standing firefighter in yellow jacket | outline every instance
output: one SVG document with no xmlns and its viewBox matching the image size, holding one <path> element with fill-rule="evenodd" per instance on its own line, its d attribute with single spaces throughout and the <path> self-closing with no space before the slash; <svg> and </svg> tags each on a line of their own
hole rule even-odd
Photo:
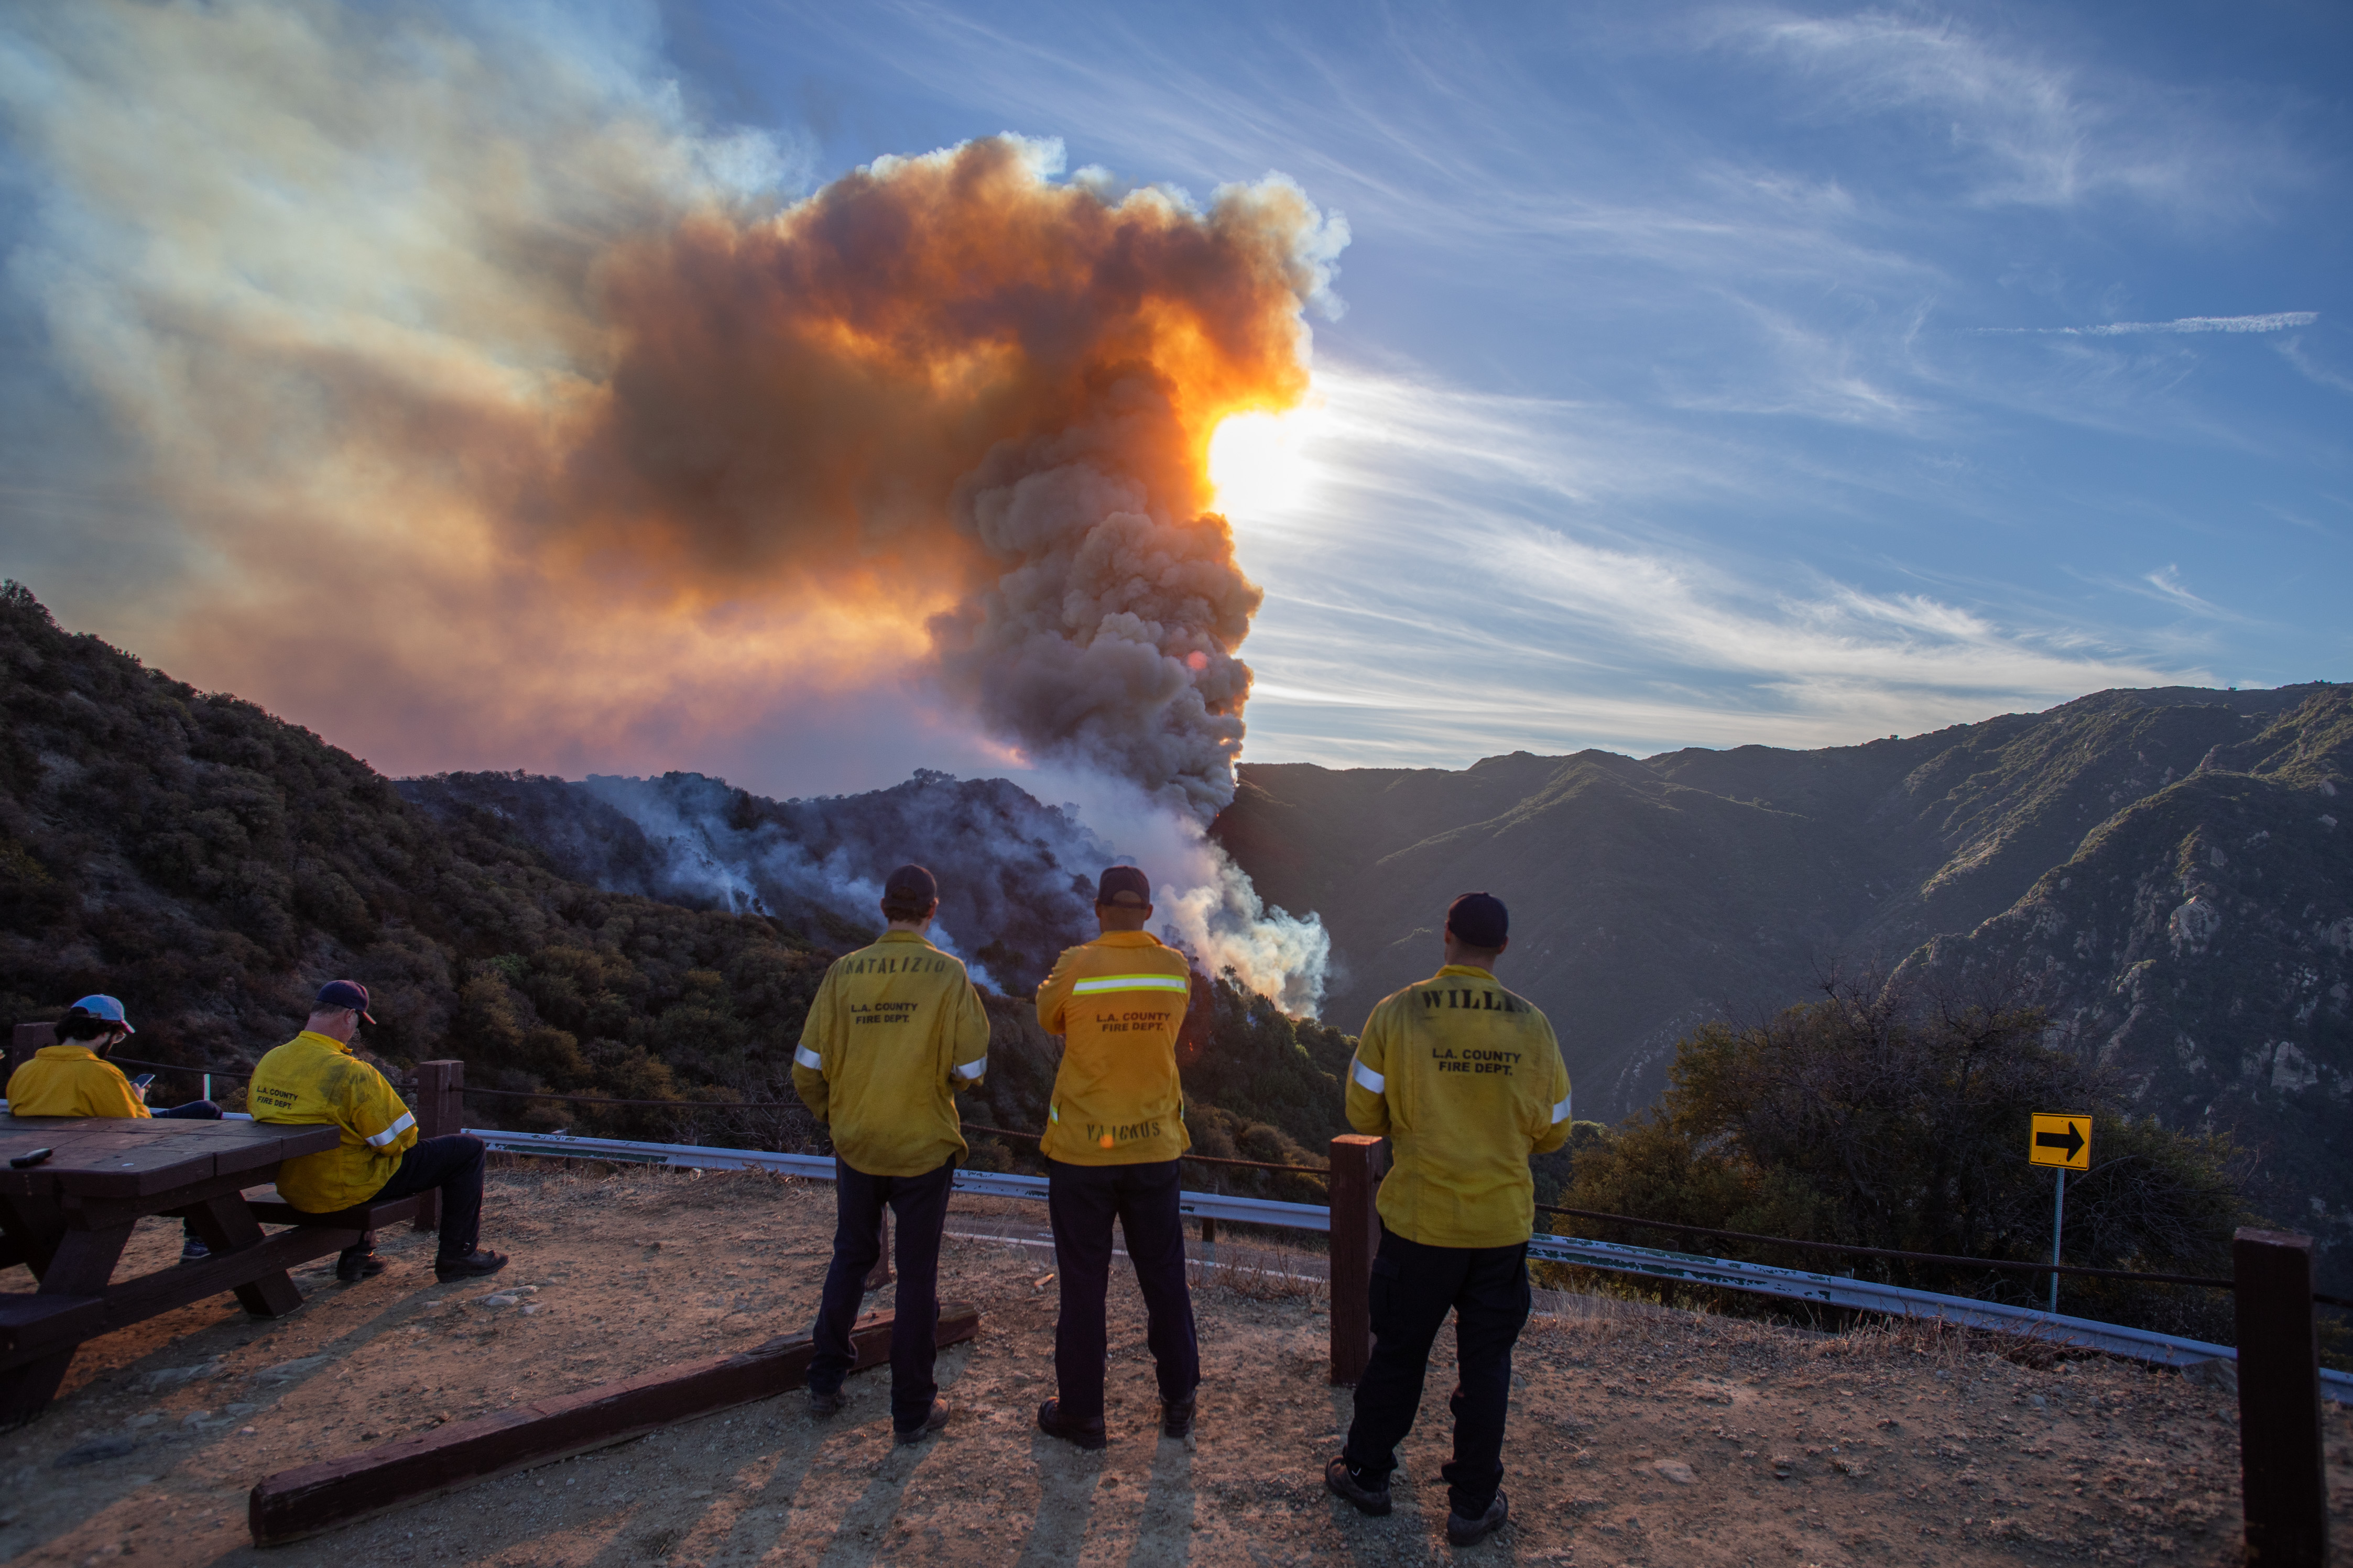
<svg viewBox="0 0 2353 1568">
<path fill-rule="evenodd" d="M 1155 1362 L 1164 1435 L 1182 1438 L 1192 1429 L 1199 1373 L 1196 1331 L 1185 1274 L 1177 1157 L 1189 1147 L 1175 1049 L 1191 991 L 1187 959 L 1143 931 L 1153 912 L 1149 879 L 1135 867 L 1113 867 L 1101 877 L 1096 907 L 1101 936 L 1063 952 L 1038 994 L 1038 1017 L 1047 1032 L 1066 1037 L 1040 1150 L 1048 1160 L 1050 1211 L 1060 1284 L 1056 1350 L 1058 1394 L 1039 1411 L 1039 1428 L 1087 1449 L 1104 1448 L 1105 1306 L 1114 1216 L 1118 1219 L 1148 1312 L 1147 1343 Z"/>
<path fill-rule="evenodd" d="M 1345 1091 L 1348 1121 L 1359 1132 L 1388 1136 L 1396 1160 L 1377 1197 L 1383 1227 L 1369 1289 L 1374 1350 L 1356 1394 L 1354 1417 L 1344 1451 L 1326 1466 L 1329 1489 L 1370 1515 L 1389 1513 L 1388 1475 L 1420 1401 L 1430 1350 L 1450 1309 L 1456 1314 L 1459 1376 L 1452 1461 L 1441 1471 L 1450 1484 L 1449 1542 L 1467 1546 L 1503 1525 L 1508 1510 L 1500 1465 L 1514 1346 L 1531 1306 L 1525 1259 L 1535 1211 L 1529 1154 L 1560 1148 L 1570 1131 L 1570 1083 L 1552 1026 L 1538 1009 L 1496 983 L 1493 969 L 1508 944 L 1507 910 L 1485 892 L 1460 896 L 1447 913 L 1443 965 L 1435 975 L 1378 1003 L 1365 1026 Z"/>
<path fill-rule="evenodd" d="M 837 1234 L 814 1331 L 815 1350 L 807 1382 L 812 1413 L 824 1417 L 841 1409 L 843 1379 L 856 1363 L 850 1336 L 868 1274 L 878 1258 L 883 1206 L 897 1217 L 895 1311 L 891 1351 L 892 1421 L 898 1442 L 912 1445 L 944 1426 L 951 1412 L 934 1383 L 938 1256 L 953 1175 L 966 1150 L 955 1096 L 984 1076 L 990 1023 L 962 963 L 925 939 L 938 907 L 937 881 L 926 868 L 910 864 L 890 873 L 881 906 L 889 926 L 878 942 L 836 961 L 828 971 L 806 1020 L 793 1075 L 796 1089 L 819 1121 L 828 1123 L 836 1152 Z"/>
<path fill-rule="evenodd" d="M 487 1149 L 480 1139 L 459 1132 L 420 1142 L 413 1114 L 380 1072 L 351 1053 L 349 1045 L 363 1022 L 373 1025 L 368 990 L 357 982 L 337 979 L 321 988 L 303 1032 L 263 1056 L 248 1085 L 248 1107 L 258 1121 L 284 1124 L 336 1124 L 343 1131 L 339 1147 L 284 1162 L 276 1184 L 281 1197 L 302 1213 L 327 1214 L 375 1201 L 390 1201 L 438 1189 L 440 1213 L 435 1272 L 440 1282 L 484 1277 L 505 1267 L 507 1256 L 477 1247 Z M 385 1265 L 373 1251 L 373 1233 L 364 1233 L 360 1241 L 338 1257 L 337 1279 L 354 1283 L 380 1273 Z"/>
</svg>

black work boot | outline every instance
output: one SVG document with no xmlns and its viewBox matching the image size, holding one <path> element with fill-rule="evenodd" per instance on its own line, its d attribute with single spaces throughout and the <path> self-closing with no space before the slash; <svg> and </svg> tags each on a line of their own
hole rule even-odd
<svg viewBox="0 0 2353 1568">
<path fill-rule="evenodd" d="M 1086 1421 L 1063 1416 L 1060 1411 L 1059 1398 L 1051 1398 L 1040 1406 L 1038 1416 L 1038 1426 L 1047 1435 L 1065 1440 L 1084 1450 L 1094 1451 L 1104 1449 L 1108 1445 L 1104 1426 L 1101 1416 Z"/>
<path fill-rule="evenodd" d="M 334 1274 L 340 1282 L 353 1283 L 380 1275 L 387 1265 L 371 1248 L 362 1247 L 347 1249 L 338 1255 Z"/>
<path fill-rule="evenodd" d="M 1181 1401 L 1162 1400 L 1162 1434 L 1170 1438 L 1183 1438 L 1190 1435 L 1193 1429 L 1197 1405 L 1195 1397 L 1188 1397 Z"/>
<path fill-rule="evenodd" d="M 1344 1456 L 1335 1457 L 1326 1465 L 1327 1489 L 1348 1501 L 1367 1516 L 1383 1517 L 1389 1515 L 1392 1508 L 1391 1497 L 1385 1477 L 1377 1489 L 1365 1485 L 1355 1477 Z"/>
<path fill-rule="evenodd" d="M 478 1247 L 469 1253 L 456 1258 L 437 1258 L 435 1267 L 437 1279 L 442 1282 L 486 1277 L 504 1268 L 509 1260 L 508 1256 Z"/>
<path fill-rule="evenodd" d="M 950 1418 L 952 1407 L 944 1399 L 935 1398 L 923 1422 L 912 1428 L 894 1428 L 895 1441 L 902 1446 L 913 1445 L 943 1429 Z"/>
<path fill-rule="evenodd" d="M 1499 1489 L 1493 1501 L 1480 1517 L 1473 1519 L 1450 1512 L 1447 1523 L 1447 1536 L 1451 1544 L 1457 1547 L 1469 1546 L 1497 1530 L 1505 1522 L 1508 1513 L 1508 1504 L 1506 1495 Z"/>
</svg>

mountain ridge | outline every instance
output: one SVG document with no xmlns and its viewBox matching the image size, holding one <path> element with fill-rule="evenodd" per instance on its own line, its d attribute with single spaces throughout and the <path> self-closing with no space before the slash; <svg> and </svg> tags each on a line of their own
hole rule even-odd
<svg viewBox="0 0 2353 1568">
<path fill-rule="evenodd" d="M 2252 693 L 2187 688 L 2097 692 L 2050 709 L 1842 748 L 1684 750 L 1640 758 L 1591 750 L 1555 758 L 1509 752 L 1458 771 L 1242 763 L 1238 798 L 1211 829 L 1271 904 L 1318 911 L 1335 944 L 1325 1016 L 1351 1028 L 1379 997 L 1434 968 L 1444 907 L 1454 893 L 1485 888 L 1513 906 L 1514 943 L 1500 973 L 1556 1020 L 1577 1089 L 1578 1114 L 1615 1121 L 1655 1101 L 1678 1040 L 1709 1019 L 1758 1016 L 1806 997 L 1832 969 L 1949 973 L 2007 963 L 2042 986 L 2058 1028 L 2116 1074 L 2134 1104 L 2175 1124 L 2232 1131 L 2261 1156 L 2255 1201 L 2341 1249 L 2353 1237 L 2353 1166 L 2327 1133 L 2353 1095 L 2353 833 L 2328 820 L 2353 776 L 2353 687 L 2318 682 Z M 2197 947 L 2196 933 L 2219 919 L 2238 948 Z M 2153 998 L 2137 1014 L 2117 1001 L 2137 984 Z M 2209 848 L 2240 859 L 2205 866 Z"/>
</svg>

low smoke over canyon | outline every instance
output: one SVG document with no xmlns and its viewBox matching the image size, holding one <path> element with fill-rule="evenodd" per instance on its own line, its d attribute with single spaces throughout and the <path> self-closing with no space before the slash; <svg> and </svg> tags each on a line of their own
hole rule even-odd
<svg viewBox="0 0 2353 1568">
<path fill-rule="evenodd" d="M 480 765 L 656 771 L 752 731 L 825 750 L 917 731 L 1082 780 L 1104 849 L 1143 859 L 1198 956 L 1305 1009 L 1321 990 L 1321 931 L 1270 920 L 1201 828 L 1232 798 L 1251 674 L 1238 654 L 1259 602 L 1206 479 L 1208 444 L 1225 416 L 1293 407 L 1308 391 L 1306 309 L 1323 300 L 1345 231 L 1279 175 L 1193 198 L 1060 171 L 1060 148 L 1006 135 L 867 165 L 803 196 L 788 146 L 702 129 L 626 45 L 586 30 L 567 43 L 418 14 L 228 5 L 193 11 L 99 3 L 20 19 L 5 56 L 16 132 L 55 181 L 19 267 L 39 298 L 58 358 L 116 428 L 181 544 L 124 562 L 125 594 L 152 610 L 151 653 L 319 726 L 396 772 Z M 837 886 L 860 887 L 887 867 L 840 862 Z M 135 99 L 153 119 L 105 111 Z"/>
</svg>

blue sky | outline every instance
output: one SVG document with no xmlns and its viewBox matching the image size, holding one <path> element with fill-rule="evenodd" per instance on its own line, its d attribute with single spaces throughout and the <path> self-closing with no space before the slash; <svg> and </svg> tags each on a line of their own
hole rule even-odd
<svg viewBox="0 0 2353 1568">
<path fill-rule="evenodd" d="M 1504 750 L 1841 743 L 2039 707 L 2109 686 L 2353 679 L 2353 301 L 2348 301 L 2353 13 L 2330 5 L 1911 7 L 1577 6 L 1081 7 L 681 4 L 658 12 L 541 10 L 543 27 L 608 33 L 614 68 L 678 88 L 681 116 L 711 134 L 758 131 L 782 188 L 802 191 L 868 161 L 1007 131 L 1062 142 L 1067 165 L 1194 193 L 1280 171 L 1347 226 L 1335 318 L 1314 320 L 1317 403 L 1287 430 L 1298 482 L 1232 506 L 1243 563 L 1268 593 L 1245 653 L 1259 673 L 1246 760 L 1455 766 Z M 0 375 L 0 570 L 26 578 L 71 623 L 143 647 L 121 577 L 168 578 L 181 525 L 114 484 L 121 443 L 83 390 L 43 363 L 44 321 L 19 271 L 0 311 L 9 365 Z M 777 793 L 887 784 L 925 762 L 973 772 L 988 754 L 934 734 L 820 752 L 758 726 L 648 753 L 426 757 L 421 764 L 709 769 Z M 332 736 L 332 711 L 313 694 L 277 704 Z M 19 192 L 48 177 L 16 155 L 5 172 Z M 30 205 L 14 202 L 0 239 L 22 240 Z"/>
<path fill-rule="evenodd" d="M 1350 226 L 1337 288 L 1346 312 L 1314 328 L 1326 411 L 1299 438 L 1315 479 L 1290 505 L 1237 518 L 1246 563 L 1270 592 L 1249 648 L 1261 679 L 1248 755 L 1263 760 L 1459 763 L 1502 749 L 1841 742 L 2040 705 L 2113 684 L 2262 684 L 2352 677 L 2353 357 L 2347 165 L 2353 15 L 2327 5 L 1902 8 L 1265 5 L 1104 10 L 1027 4 L 1002 7 L 711 5 L 671 12 L 670 44 L 713 112 L 795 136 L 820 177 L 877 153 L 1008 129 L 1064 140 L 1070 163 L 1194 190 L 1282 170 Z M 2229 331 L 2162 324 L 2283 314 Z"/>
</svg>

